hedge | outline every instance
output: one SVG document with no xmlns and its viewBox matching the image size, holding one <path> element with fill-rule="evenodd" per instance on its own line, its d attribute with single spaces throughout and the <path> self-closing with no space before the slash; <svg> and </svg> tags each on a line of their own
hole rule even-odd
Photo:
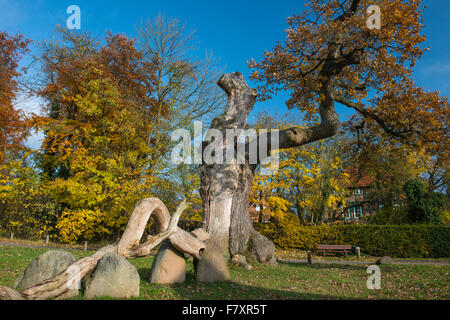
<svg viewBox="0 0 450 320">
<path fill-rule="evenodd" d="M 275 243 L 279 247 L 287 249 L 291 248 L 308 250 L 312 250 L 316 249 L 318 244 L 347 244 L 360 247 L 362 252 L 374 256 L 389 256 L 401 258 L 445 258 L 450 257 L 450 227 L 446 226 L 422 225 L 337 225 L 307 226 L 293 225 L 292 222 L 280 227 L 270 223 L 265 225 L 258 225 L 258 229 Z"/>
</svg>

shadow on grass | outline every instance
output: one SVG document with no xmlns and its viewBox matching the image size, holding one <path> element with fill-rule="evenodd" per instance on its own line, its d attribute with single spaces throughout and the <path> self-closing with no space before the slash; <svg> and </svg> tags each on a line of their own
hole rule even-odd
<svg viewBox="0 0 450 320">
<path fill-rule="evenodd" d="M 324 270 L 329 269 L 336 269 L 347 270 L 362 271 L 366 270 L 370 264 L 353 265 L 347 264 L 331 264 L 314 263 L 310 264 L 306 263 L 296 263 L 284 261 L 282 262 L 278 262 L 279 265 L 285 265 L 291 267 L 300 267 L 306 269 Z M 390 272 L 394 271 L 391 265 L 383 265 L 379 266 L 382 270 L 386 272 Z M 375 263 L 371 264 L 375 266 Z"/>
<path fill-rule="evenodd" d="M 296 287 L 279 289 L 275 288 L 256 287 L 232 281 L 209 283 L 196 281 L 192 271 L 187 272 L 186 277 L 186 281 L 182 284 L 166 285 L 154 284 L 149 282 L 151 270 L 150 268 L 138 268 L 141 279 L 141 298 L 157 299 L 166 299 L 167 292 L 170 292 L 169 299 L 178 300 L 341 300 L 345 298 L 339 296 L 295 292 Z"/>
<path fill-rule="evenodd" d="M 285 261 L 281 262 L 278 262 L 278 265 L 285 265 L 291 267 L 296 267 L 314 269 L 318 270 L 319 269 L 333 269 L 352 270 L 363 270 L 367 268 L 367 265 L 361 265 L 339 264 L 331 264 L 314 263 L 310 264 L 306 263 L 297 263 Z"/>
</svg>

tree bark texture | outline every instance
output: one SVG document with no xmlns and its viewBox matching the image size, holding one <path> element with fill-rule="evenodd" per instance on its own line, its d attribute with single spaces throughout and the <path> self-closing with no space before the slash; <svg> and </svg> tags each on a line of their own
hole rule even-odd
<svg viewBox="0 0 450 320">
<path fill-rule="evenodd" d="M 247 254 L 249 239 L 255 232 L 249 216 L 249 196 L 252 188 L 255 165 L 251 166 L 247 160 L 245 164 L 238 164 L 237 153 L 238 139 L 233 137 L 234 141 L 227 141 L 227 130 L 244 130 L 250 113 L 256 101 L 257 94 L 256 90 L 249 87 L 241 73 L 224 74 L 217 84 L 228 94 L 228 102 L 225 112 L 213 120 L 211 129 L 219 130 L 223 136 L 223 159 L 225 164 L 208 164 L 204 162 L 200 167 L 201 188 L 200 192 L 202 199 L 204 216 L 203 225 L 216 243 L 223 250 L 226 255 Z M 234 159 L 230 160 L 226 156 L 226 148 L 227 144 L 232 144 L 235 150 Z M 204 151 L 209 142 L 204 142 Z"/>
<path fill-rule="evenodd" d="M 223 75 L 217 84 L 227 93 L 228 103 L 224 113 L 213 120 L 210 129 L 220 130 L 224 139 L 222 149 L 224 164 L 214 164 L 208 163 L 204 160 L 199 169 L 201 181 L 200 193 L 202 198 L 204 215 L 203 226 L 223 251 L 231 256 L 238 254 L 247 256 L 249 249 L 249 240 L 261 242 L 261 246 L 255 245 L 253 247 L 267 246 L 267 240 L 263 237 L 252 237 L 256 232 L 249 217 L 249 197 L 253 182 L 253 177 L 258 164 L 265 160 L 264 156 L 260 154 L 260 149 L 267 150 L 266 154 L 270 155 L 272 151 L 297 147 L 319 140 L 333 136 L 339 128 L 339 119 L 334 107 L 334 96 L 331 85 L 335 67 L 333 63 L 329 62 L 324 67 L 321 75 L 322 93 L 323 99 L 319 107 L 321 122 L 316 126 L 309 128 L 294 127 L 284 130 L 276 130 L 256 137 L 257 153 L 257 164 L 250 163 L 250 148 L 255 140 L 245 143 L 245 164 L 239 164 L 237 159 L 238 141 L 227 141 L 227 130 L 246 130 L 247 119 L 256 101 L 258 91 L 248 86 L 242 74 L 238 72 Z M 226 148 L 229 143 L 233 144 L 235 149 L 235 157 L 232 161 L 226 157 Z M 334 58 L 338 49 L 333 47 L 329 53 L 330 61 Z M 272 134 L 278 135 L 278 146 L 272 146 Z M 207 150 L 208 146 L 215 141 L 204 141 L 203 146 L 203 151 Z"/>
</svg>

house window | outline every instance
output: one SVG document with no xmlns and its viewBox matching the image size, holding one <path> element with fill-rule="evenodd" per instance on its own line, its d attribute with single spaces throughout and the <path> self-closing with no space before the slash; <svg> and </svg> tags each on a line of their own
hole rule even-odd
<svg viewBox="0 0 450 320">
<path fill-rule="evenodd" d="M 354 208 L 355 210 L 355 218 L 358 219 L 363 216 L 363 208 L 362 206 L 359 206 Z"/>
<path fill-rule="evenodd" d="M 344 214 L 345 221 L 346 220 L 351 220 L 352 214 L 353 214 L 353 210 L 352 210 L 353 208 L 349 209 L 347 209 Z"/>
<path fill-rule="evenodd" d="M 361 188 L 356 188 L 355 190 L 355 194 L 358 195 L 362 195 L 363 193 L 363 189 Z"/>
<path fill-rule="evenodd" d="M 347 209 L 344 214 L 344 218 L 347 220 L 359 220 L 359 218 L 363 216 L 363 208 L 362 206 L 358 206 L 356 207 L 352 207 Z"/>
</svg>

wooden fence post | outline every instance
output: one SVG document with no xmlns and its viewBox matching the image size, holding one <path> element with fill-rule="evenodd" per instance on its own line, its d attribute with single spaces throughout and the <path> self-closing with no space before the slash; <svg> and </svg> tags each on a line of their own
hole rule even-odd
<svg viewBox="0 0 450 320">
<path fill-rule="evenodd" d="M 360 260 L 361 256 L 360 251 L 360 247 L 356 247 L 356 252 L 358 260 Z"/>
<path fill-rule="evenodd" d="M 308 250 L 307 253 L 308 264 L 312 264 L 311 251 Z"/>
<path fill-rule="evenodd" d="M 45 241 L 46 245 L 48 245 L 49 241 L 49 235 L 46 235 L 46 243 Z"/>
<path fill-rule="evenodd" d="M 87 250 L 88 241 L 85 241 L 84 244 L 84 251 L 88 251 Z"/>
<path fill-rule="evenodd" d="M 13 240 L 14 238 L 14 232 L 11 232 L 10 240 Z"/>
</svg>

